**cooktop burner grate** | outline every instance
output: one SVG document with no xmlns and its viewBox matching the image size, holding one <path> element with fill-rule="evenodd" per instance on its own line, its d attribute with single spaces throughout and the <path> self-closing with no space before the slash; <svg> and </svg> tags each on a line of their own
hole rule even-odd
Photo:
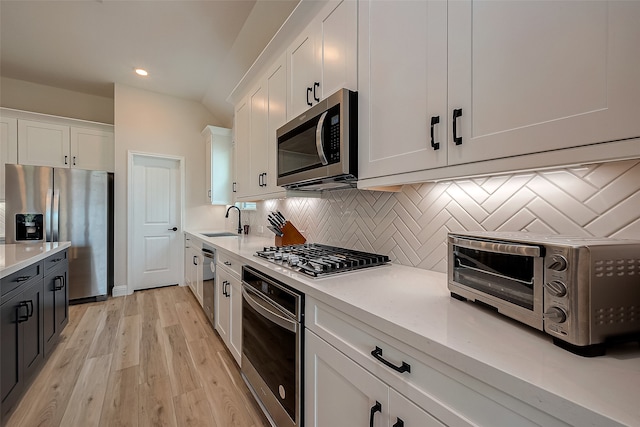
<svg viewBox="0 0 640 427">
<path fill-rule="evenodd" d="M 299 245 L 292 245 L 280 247 L 266 247 L 261 251 L 256 251 L 256 256 L 266 259 L 271 262 L 314 277 L 318 277 L 386 264 L 390 261 L 388 256 L 324 245 L 308 243 Z"/>
</svg>

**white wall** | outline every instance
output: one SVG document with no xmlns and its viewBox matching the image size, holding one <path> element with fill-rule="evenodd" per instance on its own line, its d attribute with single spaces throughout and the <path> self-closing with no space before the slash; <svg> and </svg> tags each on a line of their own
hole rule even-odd
<svg viewBox="0 0 640 427">
<path fill-rule="evenodd" d="M 200 103 L 142 90 L 119 84 L 115 84 L 115 112 L 114 116 L 115 138 L 115 286 L 127 286 L 127 188 L 128 152 L 133 151 L 184 157 L 186 182 L 184 227 L 188 229 L 220 229 L 224 227 L 224 207 L 213 206 L 205 204 L 205 145 L 201 132 L 206 125 L 219 125 L 215 117 Z"/>
<path fill-rule="evenodd" d="M 114 123 L 114 99 L 81 93 L 24 81 L 2 77 L 0 81 L 0 106 L 15 109 L 97 122 L 110 124 Z"/>
</svg>

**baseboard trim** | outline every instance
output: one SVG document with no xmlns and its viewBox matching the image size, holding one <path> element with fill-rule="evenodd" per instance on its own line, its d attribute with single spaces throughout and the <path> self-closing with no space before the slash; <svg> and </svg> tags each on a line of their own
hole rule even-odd
<svg viewBox="0 0 640 427">
<path fill-rule="evenodd" d="M 112 296 L 114 297 L 125 296 L 130 294 L 130 293 L 127 286 L 123 285 L 118 285 L 120 286 L 114 286 L 112 290 Z"/>
</svg>

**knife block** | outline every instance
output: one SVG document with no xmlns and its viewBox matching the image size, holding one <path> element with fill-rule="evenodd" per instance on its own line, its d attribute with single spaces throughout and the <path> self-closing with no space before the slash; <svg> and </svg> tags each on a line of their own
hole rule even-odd
<svg viewBox="0 0 640 427">
<path fill-rule="evenodd" d="M 283 233 L 283 236 L 275 236 L 275 246 L 278 247 L 289 245 L 302 244 L 306 242 L 305 238 L 288 220 L 283 227 L 279 230 Z"/>
</svg>

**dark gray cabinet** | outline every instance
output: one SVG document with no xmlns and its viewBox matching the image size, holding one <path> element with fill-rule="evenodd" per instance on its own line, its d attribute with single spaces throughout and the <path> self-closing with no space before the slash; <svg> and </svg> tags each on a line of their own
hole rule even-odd
<svg viewBox="0 0 640 427">
<path fill-rule="evenodd" d="M 50 353 L 62 330 L 68 321 L 68 292 L 67 287 L 68 270 L 67 251 L 65 250 L 23 269 L 0 280 L 0 425 L 4 425 L 5 417 L 15 406 L 21 397 L 26 387 L 42 366 L 43 362 Z"/>
<path fill-rule="evenodd" d="M 68 271 L 67 250 L 48 258 L 44 261 L 45 265 L 44 288 L 44 348 L 45 356 L 49 355 L 57 342 L 61 332 L 68 322 L 68 309 L 69 305 L 68 290 Z"/>
</svg>

